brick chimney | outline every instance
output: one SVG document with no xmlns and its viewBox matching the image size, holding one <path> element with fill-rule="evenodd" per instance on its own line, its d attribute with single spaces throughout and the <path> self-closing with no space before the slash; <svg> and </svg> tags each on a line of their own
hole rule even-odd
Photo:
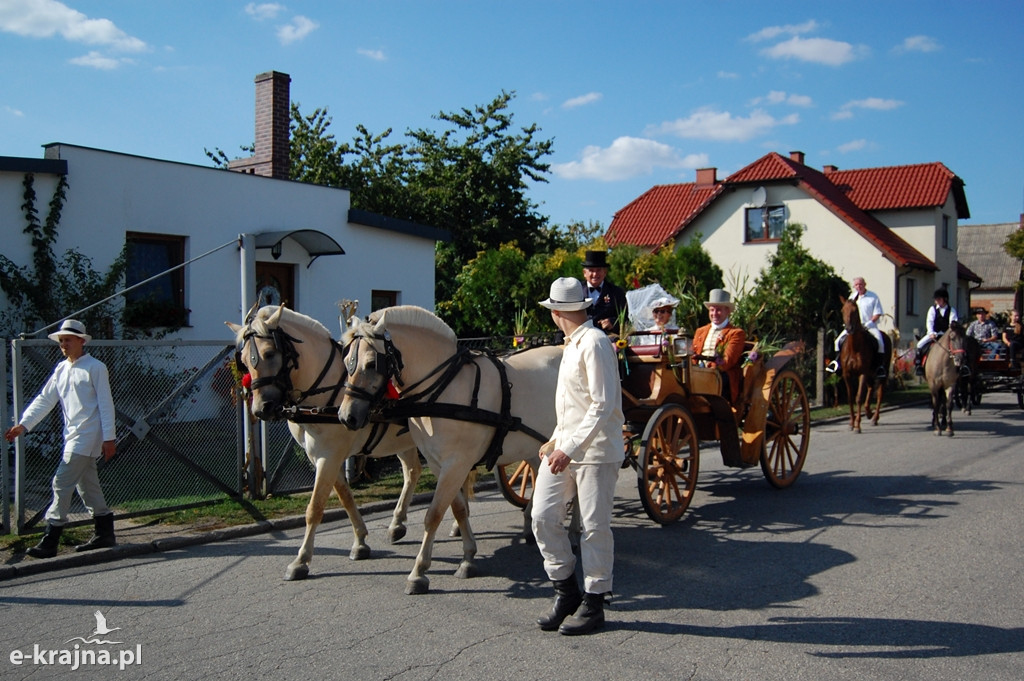
<svg viewBox="0 0 1024 681">
<path fill-rule="evenodd" d="M 838 170 L 837 166 L 831 164 L 823 166 L 823 171 L 827 176 L 827 174 L 837 172 Z"/>
<path fill-rule="evenodd" d="M 798 163 L 802 165 L 804 164 L 805 154 L 801 151 L 791 151 L 789 156 L 791 160 Z"/>
<path fill-rule="evenodd" d="M 696 186 L 706 186 L 715 185 L 717 182 L 717 168 L 712 167 L 710 168 L 698 168 L 696 171 Z"/>
<path fill-rule="evenodd" d="M 231 161 L 228 166 L 230 170 L 280 179 L 288 179 L 290 172 L 289 146 L 290 142 L 290 75 L 270 70 L 255 77 L 255 130 L 254 153 L 253 157 Z"/>
</svg>

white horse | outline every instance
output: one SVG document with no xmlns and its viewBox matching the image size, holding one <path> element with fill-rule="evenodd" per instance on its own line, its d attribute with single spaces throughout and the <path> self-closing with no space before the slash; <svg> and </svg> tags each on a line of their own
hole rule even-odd
<svg viewBox="0 0 1024 681">
<path fill-rule="evenodd" d="M 326 408 L 345 377 L 341 348 L 322 323 L 282 306 L 265 306 L 249 316 L 245 326 L 225 322 L 235 332 L 239 358 L 252 380 L 252 413 L 262 420 L 278 420 L 286 417 L 285 407 Z M 371 456 L 398 455 L 403 467 L 403 487 L 388 530 L 391 544 L 405 536 L 407 512 L 423 467 L 409 432 L 399 435 L 397 426 L 390 426 L 378 443 L 371 427 L 356 432 L 343 427 L 332 416 L 323 422 L 299 423 L 291 419 L 288 424 L 291 435 L 305 451 L 315 470 L 315 482 L 305 515 L 306 531 L 297 556 L 286 568 L 285 580 L 306 579 L 312 558 L 315 534 L 332 488 L 336 491 L 351 521 L 355 538 L 349 557 L 356 561 L 369 557 L 370 549 L 365 540 L 368 532 L 342 471 L 345 460 L 372 447 Z"/>
<path fill-rule="evenodd" d="M 555 429 L 555 391 L 562 348 L 540 347 L 499 360 L 459 349 L 454 332 L 444 322 L 421 307 L 399 306 L 373 312 L 365 322 L 356 320 L 343 337 L 347 346 L 345 394 L 339 405 L 338 418 L 350 428 L 360 429 L 368 423 L 373 409 L 384 404 L 386 413 L 407 415 L 412 438 L 438 478 L 435 493 L 426 514 L 422 544 L 405 589 L 408 594 L 420 594 L 429 591 L 428 569 L 431 563 L 433 540 L 446 508 L 451 505 L 463 539 L 463 557 L 455 577 L 474 577 L 476 545 L 468 520 L 468 512 L 458 502 L 459 485 L 486 454 L 499 454 L 498 465 L 527 460 L 536 469 L 539 447 Z M 385 400 L 389 383 L 400 395 L 398 400 Z"/>
</svg>

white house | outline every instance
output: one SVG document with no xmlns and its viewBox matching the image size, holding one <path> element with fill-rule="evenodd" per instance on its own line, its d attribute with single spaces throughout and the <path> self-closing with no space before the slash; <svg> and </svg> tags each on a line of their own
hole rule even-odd
<svg viewBox="0 0 1024 681">
<path fill-rule="evenodd" d="M 655 186 L 616 213 L 605 238 L 611 247 L 624 242 L 653 250 L 664 245 L 681 245 L 700 234 L 702 246 L 726 274 L 726 281 L 751 285 L 773 252 L 786 223 L 804 224 L 803 244 L 815 258 L 828 263 L 848 281 L 860 275 L 879 296 L 888 316 L 882 325 L 899 330 L 903 346 L 925 328 L 925 317 L 935 289 L 945 287 L 964 317 L 969 301 L 969 283 L 981 280 L 957 260 L 957 221 L 970 217 L 962 180 L 940 163 L 843 171 L 828 165 L 821 172 L 804 164 L 804 153 L 796 151 L 785 157 L 773 151 L 721 181 L 714 168 L 698 169 L 696 182 Z"/>
<path fill-rule="evenodd" d="M 288 75 L 272 72 L 257 77 L 256 156 L 236 165 L 242 172 L 192 165 L 61 143 L 46 144 L 43 160 L 0 156 L 0 222 L 3 226 L 3 254 L 19 265 L 31 262 L 32 250 L 22 209 L 25 176 L 32 173 L 40 221 L 46 218 L 47 205 L 61 176 L 67 180 L 66 200 L 58 226 L 57 255 L 72 248 L 91 258 L 96 269 L 105 271 L 127 243 L 128 247 L 128 284 L 138 283 L 177 265 L 188 264 L 126 295 L 137 303 L 129 315 L 133 327 L 159 326 L 169 320 L 184 324 L 174 335 L 187 340 L 225 337 L 225 320 L 238 320 L 260 292 L 269 303 L 282 301 L 336 330 L 341 299 L 358 300 L 360 315 L 388 304 L 412 304 L 434 309 L 434 242 L 449 238 L 445 231 L 350 209 L 350 191 L 288 181 L 287 176 L 288 109 Z"/>
</svg>

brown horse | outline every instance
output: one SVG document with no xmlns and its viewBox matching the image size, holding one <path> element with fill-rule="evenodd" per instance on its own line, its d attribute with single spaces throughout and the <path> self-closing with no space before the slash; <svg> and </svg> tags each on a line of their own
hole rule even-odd
<svg viewBox="0 0 1024 681">
<path fill-rule="evenodd" d="M 930 389 L 932 408 L 932 427 L 937 436 L 947 431 L 950 437 L 954 435 L 952 415 L 954 408 L 954 393 L 961 379 L 961 370 L 967 367 L 966 338 L 962 327 L 956 322 L 950 324 L 949 329 L 936 341 L 932 343 L 925 360 L 925 377 Z"/>
<path fill-rule="evenodd" d="M 871 333 L 863 327 L 857 303 L 842 297 L 842 316 L 847 336 L 841 347 L 840 354 L 840 365 L 848 396 L 850 411 L 850 429 L 860 434 L 862 414 L 866 412 L 874 425 L 878 424 L 882 400 L 892 354 L 892 346 L 889 337 L 883 333 L 884 351 L 882 357 L 885 377 L 878 376 L 876 359 L 880 356 L 877 350 L 877 341 Z M 870 403 L 873 391 L 876 396 L 876 403 L 872 414 Z"/>
</svg>

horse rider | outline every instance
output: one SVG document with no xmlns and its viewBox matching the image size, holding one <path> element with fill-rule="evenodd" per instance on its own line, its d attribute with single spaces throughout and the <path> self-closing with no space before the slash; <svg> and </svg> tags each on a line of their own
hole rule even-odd
<svg viewBox="0 0 1024 681">
<path fill-rule="evenodd" d="M 949 305 L 949 295 L 947 289 L 941 288 L 934 292 L 934 305 L 929 308 L 926 323 L 926 334 L 919 340 L 914 361 L 915 375 L 924 376 L 923 360 L 927 353 L 928 346 L 942 336 L 948 329 L 951 323 L 959 321 L 956 309 Z"/>
<path fill-rule="evenodd" d="M 866 283 L 863 277 L 856 277 L 851 281 L 854 291 L 851 299 L 857 304 L 862 326 L 870 333 L 877 343 L 877 377 L 883 379 L 887 376 L 887 372 L 884 364 L 885 348 L 881 330 L 877 326 L 877 322 L 884 312 L 878 296 L 873 292 L 866 289 Z M 839 372 L 839 360 L 841 345 L 848 335 L 848 331 L 844 328 L 834 342 L 835 357 L 825 369 L 831 373 Z"/>
</svg>

